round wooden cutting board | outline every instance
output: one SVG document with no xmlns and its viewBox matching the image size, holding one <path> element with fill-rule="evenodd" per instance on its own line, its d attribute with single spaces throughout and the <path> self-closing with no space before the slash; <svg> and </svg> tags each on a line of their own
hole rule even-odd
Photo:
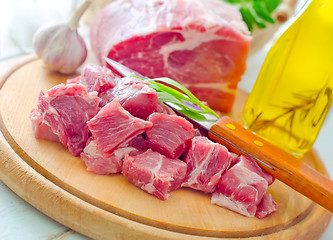
<svg viewBox="0 0 333 240">
<path fill-rule="evenodd" d="M 184 188 L 173 192 L 167 201 L 162 201 L 144 192 L 128 182 L 126 178 L 120 174 L 105 176 L 96 175 L 86 171 L 83 161 L 79 158 L 73 157 L 64 146 L 58 143 L 35 139 L 31 126 L 29 116 L 31 108 L 36 105 L 40 90 L 47 90 L 55 85 L 66 81 L 70 77 L 50 72 L 46 70 L 40 60 L 31 57 L 19 63 L 0 80 L 0 179 L 20 196 L 32 205 L 55 220 L 83 234 L 95 239 L 211 239 L 219 238 L 226 239 L 242 238 L 247 239 L 318 239 L 327 226 L 331 218 L 331 213 L 296 192 L 281 182 L 277 181 L 267 190 L 281 206 L 277 212 L 262 220 L 245 217 L 210 203 L 210 196 L 194 190 Z M 240 121 L 241 110 L 247 95 L 239 90 L 232 115 L 234 119 Z M 305 156 L 304 160 L 321 172 L 327 174 L 323 165 L 313 150 Z"/>
</svg>

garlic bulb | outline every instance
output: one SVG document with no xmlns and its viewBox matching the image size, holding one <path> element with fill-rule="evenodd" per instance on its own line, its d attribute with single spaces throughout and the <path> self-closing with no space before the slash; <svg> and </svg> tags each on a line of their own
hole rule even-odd
<svg viewBox="0 0 333 240">
<path fill-rule="evenodd" d="M 83 38 L 79 34 L 77 30 L 80 18 L 85 11 L 89 6 L 91 2 L 86 0 L 75 12 L 68 23 L 49 23 L 44 25 L 38 29 L 33 38 L 33 46 L 37 55 L 43 60 L 48 69 L 60 72 L 60 73 L 69 74 L 74 72 L 85 60 L 87 56 L 87 48 Z"/>
</svg>

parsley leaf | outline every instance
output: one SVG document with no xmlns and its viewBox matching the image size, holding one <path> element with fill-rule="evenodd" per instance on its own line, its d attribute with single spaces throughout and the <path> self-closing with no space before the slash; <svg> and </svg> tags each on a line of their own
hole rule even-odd
<svg viewBox="0 0 333 240">
<path fill-rule="evenodd" d="M 128 76 L 135 77 L 144 81 L 148 81 L 150 87 L 154 89 L 158 93 L 158 102 L 163 102 L 170 106 L 172 103 L 172 108 L 176 108 L 177 111 L 195 120 L 202 120 L 215 121 L 220 118 L 218 114 L 213 110 L 204 104 L 198 99 L 184 86 L 172 79 L 164 77 L 151 79 L 143 76 L 115 61 L 105 57 L 103 57 L 106 62 L 111 66 L 117 70 L 122 76 Z M 212 119 L 214 117 L 217 119 Z"/>
<path fill-rule="evenodd" d="M 185 87 L 179 83 L 169 78 L 164 77 L 160 78 L 148 79 L 150 87 L 154 89 L 158 94 L 158 98 L 159 102 L 173 103 L 178 106 L 178 111 L 191 118 L 197 120 L 207 120 L 204 114 L 211 114 L 217 118 L 215 120 L 219 119 L 219 115 L 213 110 L 205 105 L 199 100 Z M 192 108 L 189 103 L 195 104 L 196 108 Z"/>
<path fill-rule="evenodd" d="M 239 10 L 242 15 L 243 19 L 243 20 L 247 25 L 249 30 L 252 31 L 254 26 L 256 26 L 259 28 L 265 28 L 267 23 L 275 23 L 275 20 L 270 16 L 273 12 L 278 6 L 282 1 L 283 0 L 221 0 L 236 6 Z"/>
</svg>

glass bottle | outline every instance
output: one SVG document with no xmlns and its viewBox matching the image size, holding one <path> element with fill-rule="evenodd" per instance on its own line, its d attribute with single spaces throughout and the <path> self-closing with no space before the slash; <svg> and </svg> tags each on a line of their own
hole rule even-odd
<svg viewBox="0 0 333 240">
<path fill-rule="evenodd" d="M 295 17 L 292 23 L 274 43 L 266 57 L 254 86 L 247 100 L 243 110 L 243 125 L 265 139 L 279 146 L 297 157 L 301 157 L 310 150 L 319 132 L 325 117 L 329 110 L 333 100 L 333 0 L 309 0 Z"/>
</svg>

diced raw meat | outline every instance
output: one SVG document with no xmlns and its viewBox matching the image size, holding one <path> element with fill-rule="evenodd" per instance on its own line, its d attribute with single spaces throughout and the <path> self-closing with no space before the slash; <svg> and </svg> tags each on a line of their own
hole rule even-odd
<svg viewBox="0 0 333 240">
<path fill-rule="evenodd" d="M 156 110 L 158 102 L 158 96 L 156 91 L 148 86 L 148 82 L 144 81 L 140 79 L 129 77 L 124 77 L 126 78 L 117 79 L 117 83 L 115 87 L 106 91 L 102 92 L 99 96 L 102 100 L 101 107 L 112 101 L 116 96 L 121 105 L 129 112 L 134 116 L 143 119 L 147 119 L 148 116 Z"/>
<path fill-rule="evenodd" d="M 86 122 L 96 115 L 98 111 L 99 99 L 96 92 L 88 93 L 86 87 L 81 84 L 59 84 L 47 91 L 46 95 L 41 91 L 38 102 L 38 108 L 43 117 L 44 121 L 49 125 L 54 133 L 59 136 L 60 142 L 69 149 L 70 153 L 75 156 L 79 156 L 85 146 L 88 139 L 89 131 Z"/>
<path fill-rule="evenodd" d="M 160 113 L 164 113 L 170 115 L 176 115 L 176 113 L 169 107 L 163 103 L 161 102 L 160 101 L 157 105 L 156 112 Z"/>
<path fill-rule="evenodd" d="M 156 91 L 148 86 L 147 84 L 143 82 L 130 84 L 122 84 L 118 82 L 117 86 L 113 90 L 113 95 L 118 98 L 121 105 L 129 112 L 134 116 L 144 119 L 147 119 L 148 116 L 156 110 L 158 101 L 158 96 Z"/>
<path fill-rule="evenodd" d="M 272 194 L 268 194 L 264 195 L 260 203 L 257 208 L 257 210 L 255 216 L 260 219 L 261 219 L 277 211 L 277 210 L 279 206 L 273 199 L 271 195 Z"/>
<path fill-rule="evenodd" d="M 148 87 L 148 82 L 137 78 L 129 77 L 126 77 L 122 78 L 116 79 L 116 85 L 119 88 L 115 89 L 109 89 L 100 93 L 99 96 L 101 99 L 101 105 L 102 107 L 113 100 L 116 97 L 121 98 L 123 101 L 127 99 L 125 98 L 131 97 L 138 92 L 139 89 L 135 89 L 131 88 L 132 85 L 139 84 L 143 84 Z M 127 90 L 130 92 L 122 91 L 121 91 L 121 89 Z"/>
<path fill-rule="evenodd" d="M 194 136 L 194 129 L 192 124 L 184 118 L 176 115 L 169 115 L 161 113 L 154 113 L 149 116 L 148 120 L 153 123 L 153 128 L 146 130 L 147 145 L 156 151 L 160 153 L 165 155 L 170 158 L 179 158 L 183 153 L 190 143 L 190 141 Z"/>
<path fill-rule="evenodd" d="M 229 164 L 230 162 L 228 169 L 235 165 L 238 161 L 239 160 L 239 156 L 236 154 L 232 152 L 230 152 L 229 156 L 230 160 L 229 158 Z"/>
<path fill-rule="evenodd" d="M 92 118 L 87 124 L 93 136 L 96 143 L 102 151 L 102 155 L 106 157 L 115 149 L 120 145 L 125 143 L 123 142 L 129 142 L 133 139 L 138 135 L 142 133 L 146 130 L 152 127 L 152 123 L 138 118 L 134 117 L 121 106 L 117 98 L 116 98 L 111 102 L 109 103 L 100 110 L 97 115 Z"/>
<path fill-rule="evenodd" d="M 102 175 L 111 174 L 121 172 L 122 169 L 123 159 L 125 155 L 138 151 L 133 147 L 129 147 L 119 148 L 113 151 L 108 157 L 104 157 L 101 152 L 98 146 L 94 140 L 90 140 L 81 154 L 81 157 L 84 161 L 88 171 L 98 174 Z"/>
<path fill-rule="evenodd" d="M 246 67 L 246 61 L 251 39 L 249 32 L 238 9 L 231 5 L 222 1 L 212 0 L 161 0 L 157 1 L 135 0 L 119 0 L 113 2 L 102 10 L 90 27 L 91 46 L 102 64 L 102 57 L 106 56 L 123 64 L 150 78 L 159 77 L 169 77 L 183 84 L 201 100 L 206 101 L 213 108 L 226 112 L 231 110 L 235 95 L 237 86 Z"/>
<path fill-rule="evenodd" d="M 144 153 L 134 156 L 125 156 L 123 164 L 123 169 L 122 171 L 123 175 L 127 176 L 130 182 L 131 182 L 136 186 L 162 200 L 167 200 L 170 194 L 170 192 L 180 188 L 183 181 L 186 175 L 187 168 L 186 163 L 178 159 L 170 159 L 165 156 L 153 151 L 150 149 Z"/>
<path fill-rule="evenodd" d="M 116 75 L 110 70 L 105 67 L 101 67 L 95 64 L 88 64 L 82 69 L 81 74 L 81 83 L 87 87 L 88 92 L 96 91 L 99 93 L 114 87 L 116 85 L 116 81 L 115 78 L 120 77 Z"/>
<path fill-rule="evenodd" d="M 143 136 L 143 134 L 141 134 L 137 136 L 127 144 L 126 145 L 130 146 L 128 147 L 133 147 L 139 151 L 140 152 L 144 152 L 148 150 L 148 145 L 147 147 L 146 141 Z"/>
<path fill-rule="evenodd" d="M 195 130 L 195 136 L 209 137 L 208 134 L 208 133 L 207 129 L 202 126 L 199 125 L 194 122 L 193 125 L 193 126 Z"/>
<path fill-rule="evenodd" d="M 259 167 L 259 166 L 254 160 L 249 157 L 244 155 L 240 155 L 236 161 L 237 162 L 241 161 L 243 163 L 245 168 L 247 168 L 252 171 L 256 173 L 262 177 L 267 181 L 268 185 L 270 185 L 274 182 L 275 178 L 270 174 L 266 172 L 266 171 Z"/>
<path fill-rule="evenodd" d="M 252 159 L 243 157 L 237 163 L 223 174 L 215 192 L 213 193 L 211 198 L 211 202 L 239 213 L 246 216 L 251 217 L 255 216 L 257 209 L 258 204 L 260 203 L 267 189 L 268 185 L 266 179 L 261 176 L 252 166 L 256 163 Z M 248 161 L 252 161 L 254 163 L 249 164 Z"/>
<path fill-rule="evenodd" d="M 101 99 L 100 107 L 102 107 L 117 97 L 121 105 L 134 116 L 145 119 L 152 113 L 157 110 L 158 98 L 157 92 L 153 89 L 149 87 L 149 82 L 135 77 L 127 77 L 121 78 L 110 70 L 110 69 L 93 64 L 88 64 L 83 68 L 79 77 L 67 80 L 67 83 L 80 83 L 87 87 L 88 92 L 97 91 L 98 95 Z"/>
<path fill-rule="evenodd" d="M 55 134 L 53 132 L 50 126 L 46 124 L 41 114 L 38 110 L 37 108 L 32 108 L 30 115 L 30 119 L 32 124 L 33 131 L 35 135 L 35 138 L 40 139 L 42 139 L 52 141 L 59 142 L 59 137 Z"/>
<path fill-rule="evenodd" d="M 195 189 L 200 190 L 206 193 L 210 193 L 214 191 L 221 177 L 222 173 L 226 170 L 229 165 L 229 153 L 225 146 L 211 141 L 205 137 L 194 137 L 191 142 L 191 146 L 186 155 L 185 160 L 188 166 L 187 175 L 186 179 L 182 186 L 189 187 Z"/>
<path fill-rule="evenodd" d="M 80 75 L 74 78 L 68 79 L 67 78 L 66 84 L 77 84 L 81 83 L 81 76 Z"/>
</svg>

